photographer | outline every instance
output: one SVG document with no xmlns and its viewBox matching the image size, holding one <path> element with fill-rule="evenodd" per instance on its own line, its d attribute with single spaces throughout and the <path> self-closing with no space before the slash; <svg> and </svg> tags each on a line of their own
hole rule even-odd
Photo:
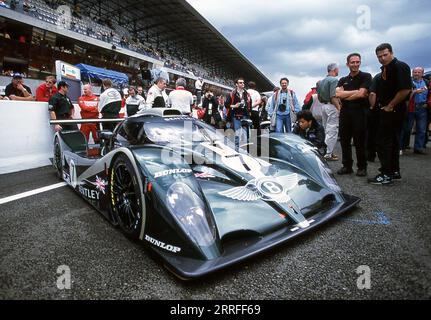
<svg viewBox="0 0 431 320">
<path fill-rule="evenodd" d="M 204 98 L 202 102 L 202 107 L 204 111 L 203 121 L 208 124 L 217 127 L 215 128 L 220 128 L 222 119 L 219 112 L 219 107 L 217 99 L 214 95 L 209 89 L 205 93 Z"/>
<path fill-rule="evenodd" d="M 292 131 L 292 125 L 296 120 L 296 112 L 300 111 L 299 103 L 295 94 L 292 90 L 288 89 L 289 81 L 287 78 L 283 78 L 280 80 L 281 90 L 275 91 L 274 95 L 268 100 L 267 112 L 271 119 L 271 130 L 275 130 L 277 133 L 290 132 Z"/>
<path fill-rule="evenodd" d="M 239 78 L 235 80 L 236 89 L 229 94 L 226 99 L 225 103 L 226 111 L 227 111 L 226 118 L 227 121 L 231 122 L 231 128 L 233 128 L 235 132 L 235 146 L 237 151 L 239 150 L 240 136 L 242 131 L 242 127 L 241 120 L 248 119 L 250 114 L 252 101 L 250 96 L 244 88 L 245 87 L 245 83 L 243 78 Z M 248 134 L 248 130 L 246 130 L 247 134 L 247 140 L 249 139 Z"/>
</svg>

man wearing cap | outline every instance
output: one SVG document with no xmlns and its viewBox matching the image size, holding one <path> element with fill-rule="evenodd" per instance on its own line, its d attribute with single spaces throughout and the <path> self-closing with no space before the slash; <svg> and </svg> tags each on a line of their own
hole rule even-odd
<svg viewBox="0 0 431 320">
<path fill-rule="evenodd" d="M 72 120 L 72 116 L 74 112 L 74 107 L 71 101 L 67 96 L 69 85 L 65 82 L 61 80 L 58 84 L 58 91 L 49 101 L 49 106 L 48 106 L 50 114 L 50 120 Z M 77 124 L 67 125 L 61 125 L 55 124 L 55 131 L 68 130 L 78 130 Z"/>
<path fill-rule="evenodd" d="M 21 101 L 33 101 L 33 97 L 30 88 L 23 84 L 23 78 L 21 74 L 19 73 L 14 73 L 12 78 L 12 82 L 5 88 L 5 96 L 9 98 L 10 100 Z"/>
</svg>

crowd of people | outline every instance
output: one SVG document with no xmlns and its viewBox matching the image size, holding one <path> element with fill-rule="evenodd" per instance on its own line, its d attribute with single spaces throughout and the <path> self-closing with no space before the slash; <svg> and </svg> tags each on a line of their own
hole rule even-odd
<svg viewBox="0 0 431 320">
<path fill-rule="evenodd" d="M 99 114 L 106 119 L 118 118 L 123 107 L 125 117 L 133 116 L 141 110 L 152 108 L 176 108 L 186 115 L 193 116 L 219 129 L 233 129 L 235 133 L 235 145 L 238 150 L 241 135 L 245 132 L 247 140 L 251 128 L 259 130 L 266 124 L 271 131 L 282 134 L 292 132 L 313 143 L 327 161 L 338 161 L 339 157 L 334 152 L 337 141 L 340 141 L 342 153 L 342 167 L 336 172 L 340 175 L 353 174 L 352 140 L 356 153 L 356 176 L 367 177 L 367 163 L 375 161 L 377 155 L 381 164 L 380 173 L 368 181 L 373 184 L 386 185 L 402 179 L 399 158 L 409 147 L 412 128 L 414 121 L 416 133 L 413 150 L 415 154 L 424 155 L 429 136 L 431 93 L 429 82 L 423 78 L 425 70 L 421 67 L 414 68 L 412 74 L 409 66 L 395 57 L 391 44 L 385 43 L 378 46 L 375 51 L 377 58 L 381 65 L 381 72 L 373 78 L 369 73 L 361 71 L 361 55 L 357 53 L 348 54 L 346 61 L 350 73 L 339 79 L 339 66 L 335 63 L 328 64 L 328 75 L 318 82 L 307 95 L 301 108 L 294 90 L 289 87 L 289 80 L 285 77 L 280 80 L 280 87 L 276 87 L 270 97 L 260 94 L 252 80 L 247 85 L 243 77 L 235 79 L 235 88 L 225 96 L 215 96 L 211 90 L 206 89 L 202 77 L 195 81 L 195 95 L 186 89 L 187 81 L 183 78 L 177 79 L 175 89 L 167 94 L 167 78 L 158 77 L 146 93 L 142 87 L 131 86 L 122 94 L 113 87 L 110 79 L 102 81 L 104 91 L 99 97 L 95 96 L 90 85 L 84 85 L 83 95 L 79 100 L 82 118 L 98 118 Z M 50 76 L 36 90 L 36 101 L 44 101 L 49 103 L 52 119 L 72 119 L 73 105 L 67 96 L 68 84 L 62 81 L 55 87 L 55 77 Z M 34 99 L 30 89 L 24 84 L 22 74 L 14 73 L 10 84 L 6 87 L 4 99 L 30 101 Z M 84 125 L 80 128 L 89 140 L 90 132 L 97 142 L 96 125 Z M 105 124 L 104 129 L 113 130 L 115 125 Z M 55 130 L 63 130 L 62 126 L 56 125 Z"/>
<path fill-rule="evenodd" d="M 70 30 L 111 44 L 113 49 L 122 48 L 133 51 L 164 62 L 164 66 L 175 70 L 201 77 L 229 86 L 233 85 L 232 81 L 226 77 L 222 72 L 217 72 L 211 69 L 205 68 L 198 64 L 192 63 L 176 50 L 151 39 L 134 34 L 120 26 L 115 24 L 111 21 L 111 17 L 102 17 L 94 15 L 88 12 L 83 12 L 79 4 L 70 7 L 71 16 L 69 23 L 60 16 L 65 14 L 56 10 L 61 6 L 67 5 L 64 1 L 58 0 L 50 0 L 30 2 L 23 0 L 11 0 L 7 2 L 3 2 L 5 7 L 14 10 L 28 14 L 32 16 L 61 26 Z M 67 53 L 71 53 L 71 48 L 60 48 L 58 50 Z M 48 19 L 43 15 L 49 14 Z M 10 34 L 6 36 L 10 38 Z"/>
</svg>

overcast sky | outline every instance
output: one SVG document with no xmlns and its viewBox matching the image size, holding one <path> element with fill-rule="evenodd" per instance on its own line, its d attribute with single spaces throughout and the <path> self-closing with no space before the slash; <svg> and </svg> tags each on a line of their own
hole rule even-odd
<svg viewBox="0 0 431 320">
<path fill-rule="evenodd" d="M 345 65 L 346 56 L 352 52 L 359 52 L 362 56 L 362 70 L 374 74 L 378 72 L 380 67 L 374 52 L 376 45 L 387 41 L 393 45 L 395 56 L 411 66 L 424 66 L 427 71 L 431 69 L 431 4 L 429 0 L 324 0 L 304 0 L 300 1 L 286 0 L 186 0 L 195 8 L 272 81 L 276 84 L 283 75 L 290 79 L 290 86 L 302 99 L 315 82 L 326 75 L 326 65 L 334 61 L 341 64 L 340 77 L 345 75 L 349 72 Z"/>
</svg>

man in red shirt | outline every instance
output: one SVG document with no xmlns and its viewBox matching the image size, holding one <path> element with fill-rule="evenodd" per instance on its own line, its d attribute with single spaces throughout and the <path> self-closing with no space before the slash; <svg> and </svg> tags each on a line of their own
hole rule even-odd
<svg viewBox="0 0 431 320">
<path fill-rule="evenodd" d="M 99 117 L 99 113 L 98 108 L 99 98 L 92 93 L 92 86 L 88 84 L 83 86 L 84 95 L 80 97 L 78 102 L 81 109 L 81 115 L 82 119 L 96 119 Z M 86 137 L 88 142 L 91 132 L 95 143 L 98 143 L 99 141 L 97 134 L 98 129 L 96 124 L 82 124 L 80 129 Z"/>
<path fill-rule="evenodd" d="M 41 102 L 49 102 L 50 98 L 58 91 L 56 85 L 55 87 L 56 80 L 54 76 L 47 76 L 46 79 L 45 83 L 41 84 L 36 90 L 36 101 Z"/>
</svg>

